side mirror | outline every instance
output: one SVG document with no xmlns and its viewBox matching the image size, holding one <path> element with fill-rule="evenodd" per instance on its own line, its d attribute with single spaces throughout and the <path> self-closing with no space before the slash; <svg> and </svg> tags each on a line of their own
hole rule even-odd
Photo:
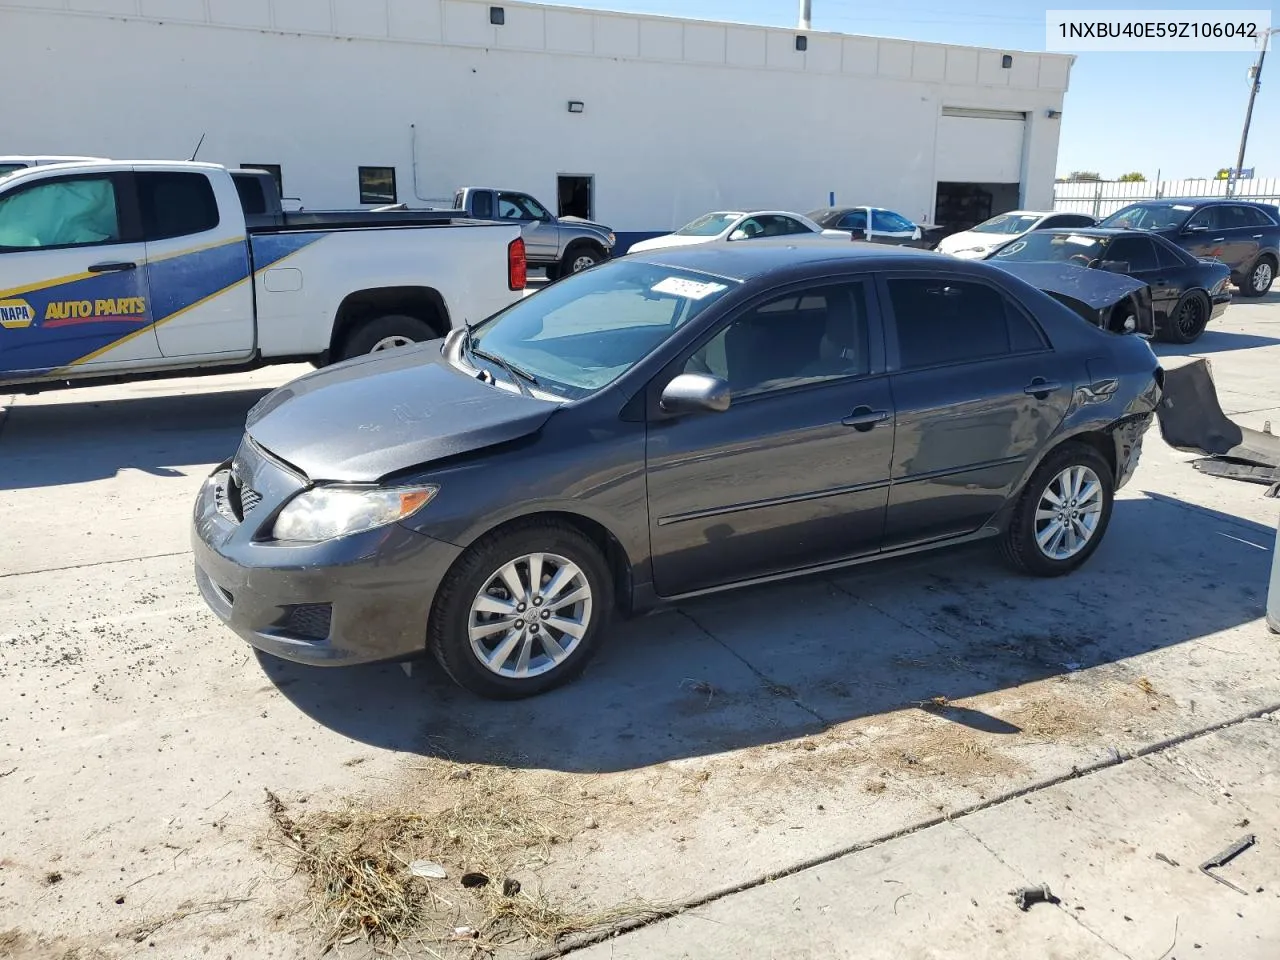
<svg viewBox="0 0 1280 960">
<path fill-rule="evenodd" d="M 735 230 L 729 235 L 728 240 L 733 241 L 739 241 L 748 239 L 746 232 L 741 229 Z"/>
<path fill-rule="evenodd" d="M 1099 268 L 1104 271 L 1120 274 L 1128 274 L 1131 270 L 1131 263 L 1127 261 L 1113 261 L 1105 260 L 1100 263 Z"/>
<path fill-rule="evenodd" d="M 680 374 L 670 381 L 663 391 L 660 400 L 660 407 L 664 412 L 677 415 L 710 412 L 723 412 L 730 407 L 730 387 L 723 379 L 704 374 Z"/>
<path fill-rule="evenodd" d="M 1198 224 L 1196 225 L 1189 225 L 1183 230 L 1184 234 L 1192 234 L 1206 232 L 1210 229 L 1207 225 Z"/>
</svg>

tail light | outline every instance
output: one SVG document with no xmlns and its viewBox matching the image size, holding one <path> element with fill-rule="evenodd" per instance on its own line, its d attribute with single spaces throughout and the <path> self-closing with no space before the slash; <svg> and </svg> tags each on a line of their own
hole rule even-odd
<svg viewBox="0 0 1280 960">
<path fill-rule="evenodd" d="M 513 291 L 525 290 L 527 283 L 527 262 L 525 244 L 522 237 L 518 237 L 508 245 L 508 279 L 509 289 Z"/>
</svg>

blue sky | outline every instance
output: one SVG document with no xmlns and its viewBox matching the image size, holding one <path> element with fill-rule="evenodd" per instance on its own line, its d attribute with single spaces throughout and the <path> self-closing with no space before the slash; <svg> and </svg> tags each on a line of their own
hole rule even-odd
<svg viewBox="0 0 1280 960">
<path fill-rule="evenodd" d="M 1078 53 L 1065 103 L 1059 159 L 1059 174 L 1079 169 L 1099 171 L 1106 178 L 1137 169 L 1153 180 L 1159 169 L 1163 178 L 1212 177 L 1219 168 L 1235 164 L 1249 89 L 1248 70 L 1256 55 L 1245 53 Z M 861 0 L 813 0 L 813 29 L 1022 50 L 1044 50 L 1046 9 L 1268 9 L 1257 0 L 1202 0 L 1197 4 L 1167 0 L 1156 4 L 1139 0 L 1108 4 L 1092 0 L 1061 0 L 1048 4 L 1016 0 L 892 0 L 886 4 Z M 797 23 L 798 0 L 566 0 L 564 5 L 791 27 Z M 1258 177 L 1280 177 L 1280 49 L 1270 52 L 1249 135 L 1246 166 L 1256 168 Z"/>
</svg>

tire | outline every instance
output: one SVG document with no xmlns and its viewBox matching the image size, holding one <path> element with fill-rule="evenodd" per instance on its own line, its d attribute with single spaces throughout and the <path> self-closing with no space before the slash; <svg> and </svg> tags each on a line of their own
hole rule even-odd
<svg viewBox="0 0 1280 960">
<path fill-rule="evenodd" d="M 561 276 L 568 276 L 590 268 L 604 261 L 603 252 L 589 244 L 580 244 L 569 248 L 561 262 L 559 270 Z"/>
<path fill-rule="evenodd" d="M 1101 543 L 1110 521 L 1114 498 L 1114 475 L 1109 464 L 1096 449 L 1084 443 L 1068 442 L 1050 452 L 1034 473 L 1021 493 L 1000 540 L 1001 552 L 1008 563 L 1021 572 L 1040 577 L 1055 577 L 1071 573 L 1085 563 Z M 1077 537 L 1088 515 L 1093 517 L 1093 523 L 1083 545 L 1068 555 L 1055 555 L 1054 547 L 1059 546 L 1063 554 L 1071 544 L 1067 539 L 1049 535 L 1043 548 L 1037 538 L 1047 535 L 1057 518 L 1037 519 L 1043 501 L 1048 510 L 1056 509 L 1046 494 L 1062 492 L 1063 475 L 1082 468 L 1089 473 L 1082 475 L 1081 491 L 1087 495 L 1089 485 L 1096 481 L 1098 492 L 1086 501 L 1078 523 L 1071 526 Z M 1096 512 L 1088 508 L 1095 503 L 1098 508 Z"/>
<path fill-rule="evenodd" d="M 561 266 L 558 264 L 549 264 L 545 266 L 545 273 L 548 283 L 553 283 L 560 279 L 561 273 Z"/>
<path fill-rule="evenodd" d="M 1264 296 L 1271 288 L 1274 282 L 1277 266 L 1276 259 L 1268 254 L 1263 254 L 1249 269 L 1240 288 L 1242 296 L 1254 298 Z"/>
<path fill-rule="evenodd" d="M 1158 332 L 1160 341 L 1178 344 L 1190 344 L 1199 339 L 1208 323 L 1212 307 L 1209 297 L 1202 290 L 1192 290 L 1183 295 L 1162 324 Z"/>
<path fill-rule="evenodd" d="M 569 525 L 551 520 L 534 520 L 480 538 L 458 559 L 436 594 L 428 629 L 428 647 L 448 675 L 460 686 L 486 699 L 515 700 L 546 692 L 578 677 L 598 648 L 614 609 L 613 581 L 609 567 L 597 546 Z M 541 582 L 548 587 L 563 573 L 570 578 L 557 592 L 559 596 L 577 596 L 585 585 L 588 595 L 571 606 L 543 611 L 530 630 L 526 614 L 535 610 L 540 598 L 527 596 L 507 617 L 497 611 L 514 603 L 502 572 L 511 564 L 521 586 L 529 584 L 529 556 L 535 554 L 543 556 Z M 558 622 L 582 624 L 581 635 L 576 639 L 553 625 Z M 512 628 L 492 630 L 473 641 L 471 629 L 511 622 Z M 481 652 L 501 657 L 503 644 L 510 645 L 501 661 L 490 667 L 481 659 Z M 545 641 L 548 636 L 566 655 L 557 663 Z M 522 653 L 527 647 L 526 676 L 519 676 Z M 489 600 L 489 611 L 474 608 L 483 598 Z M 568 571 L 559 561 L 566 561 L 574 568 Z"/>
<path fill-rule="evenodd" d="M 363 322 L 347 335 L 340 352 L 341 359 L 345 360 L 390 348 L 383 345 L 403 346 L 411 343 L 424 342 L 437 338 L 438 334 L 425 321 L 406 315 L 384 315 Z M 404 342 L 391 344 L 392 340 Z"/>
</svg>

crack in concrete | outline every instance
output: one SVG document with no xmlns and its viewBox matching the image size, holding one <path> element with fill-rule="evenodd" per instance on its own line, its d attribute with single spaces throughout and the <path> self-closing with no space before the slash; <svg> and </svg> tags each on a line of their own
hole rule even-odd
<svg viewBox="0 0 1280 960">
<path fill-rule="evenodd" d="M 554 960 L 604 941 L 675 917 L 734 895 L 748 891 L 946 823 L 953 823 L 982 811 L 1038 793 L 1068 781 L 1092 775 L 1137 759 L 1159 754 L 1178 746 L 1256 719 L 1273 719 L 1280 711 L 1280 702 L 1152 744 L 1131 753 L 1113 755 L 1082 768 L 1074 767 L 1068 772 L 971 805 L 965 808 L 902 828 L 871 840 L 851 845 L 688 900 L 656 915 L 610 927 L 532 955 L 528 960 Z M 718 643 L 725 645 L 691 616 L 684 614 L 699 629 Z M 730 648 L 725 647 L 759 676 L 764 676 Z M 1087 931 L 1107 943 L 1097 932 L 1085 927 Z M 1127 955 L 1113 947 L 1123 958 Z"/>
<path fill-rule="evenodd" d="M 745 666 L 773 692 L 783 695 L 800 709 L 814 718 L 825 728 L 832 726 L 833 722 L 824 717 L 816 710 L 804 703 L 793 689 L 772 679 L 726 642 L 717 636 L 684 609 L 678 607 L 678 612 L 706 636 L 719 645 Z"/>
<path fill-rule="evenodd" d="M 161 558 L 185 556 L 192 554 L 190 550 L 98 561 L 94 561 L 57 567 L 42 568 L 38 569 L 5 573 L 0 573 L 0 579 L 34 575 L 46 573 L 80 569 Z"/>
</svg>

